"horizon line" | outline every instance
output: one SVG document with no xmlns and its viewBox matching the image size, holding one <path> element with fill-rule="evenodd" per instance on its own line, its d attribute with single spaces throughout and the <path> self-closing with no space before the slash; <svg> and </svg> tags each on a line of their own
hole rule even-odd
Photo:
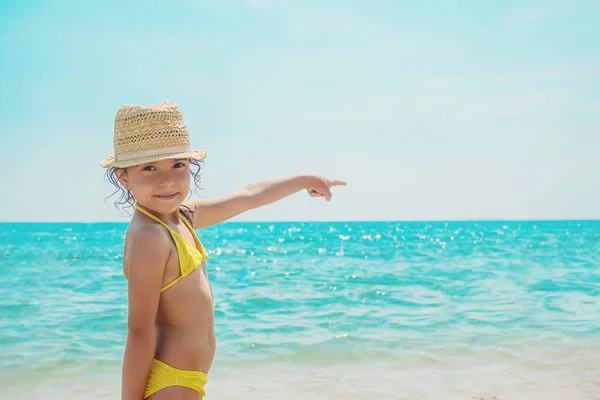
<svg viewBox="0 0 600 400">
<path fill-rule="evenodd" d="M 407 223 L 428 223 L 483 222 L 600 222 L 600 218 L 595 217 L 591 218 L 573 218 L 519 219 L 414 219 L 400 220 L 392 219 L 388 220 L 382 219 L 346 220 L 251 220 L 237 221 L 227 220 L 210 226 L 228 223 L 238 224 L 247 223 L 253 224 L 280 223 L 359 223 L 378 222 Z M 127 224 L 131 222 L 127 221 L 0 221 L 0 224 L 38 224 L 42 223 L 53 224 Z"/>
</svg>

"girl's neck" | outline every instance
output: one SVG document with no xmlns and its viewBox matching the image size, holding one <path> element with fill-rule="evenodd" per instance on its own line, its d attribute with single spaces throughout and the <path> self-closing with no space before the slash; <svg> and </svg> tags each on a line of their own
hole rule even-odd
<svg viewBox="0 0 600 400">
<path fill-rule="evenodd" d="M 176 210 L 166 213 L 161 213 L 151 209 L 145 206 L 140 203 L 136 203 L 137 206 L 141 208 L 145 211 L 151 213 L 162 221 L 166 223 L 168 222 L 177 225 L 181 224 L 181 215 L 179 206 Z"/>
</svg>

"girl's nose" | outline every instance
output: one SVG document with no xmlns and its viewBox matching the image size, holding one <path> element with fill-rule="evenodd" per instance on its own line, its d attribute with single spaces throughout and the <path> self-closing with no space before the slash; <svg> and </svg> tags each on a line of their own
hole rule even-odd
<svg viewBox="0 0 600 400">
<path fill-rule="evenodd" d="M 168 187 L 173 186 L 175 182 L 173 178 L 172 174 L 167 172 L 168 173 L 163 173 L 160 177 L 159 183 L 161 187 Z"/>
</svg>

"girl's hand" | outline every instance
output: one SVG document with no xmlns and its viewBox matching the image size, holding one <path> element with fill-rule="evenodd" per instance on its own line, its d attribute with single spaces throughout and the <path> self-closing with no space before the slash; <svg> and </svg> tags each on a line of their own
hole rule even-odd
<svg viewBox="0 0 600 400">
<path fill-rule="evenodd" d="M 309 175 L 308 182 L 306 188 L 311 197 L 325 197 L 326 201 L 331 201 L 332 194 L 330 188 L 334 186 L 344 186 L 347 184 L 345 181 L 337 180 L 330 180 L 324 177 L 316 175 Z"/>
</svg>

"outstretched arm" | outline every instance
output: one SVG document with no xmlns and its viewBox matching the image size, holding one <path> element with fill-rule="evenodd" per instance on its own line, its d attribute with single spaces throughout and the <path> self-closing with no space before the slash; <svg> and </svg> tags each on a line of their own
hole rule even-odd
<svg viewBox="0 0 600 400">
<path fill-rule="evenodd" d="M 312 197 L 324 197 L 329 201 L 332 196 L 330 188 L 334 186 L 344 186 L 347 182 L 336 180 L 330 180 L 321 176 L 308 174 L 279 178 L 267 179 L 251 183 L 240 190 L 216 199 L 196 199 L 183 203 L 194 211 L 194 229 L 200 228 L 216 224 L 249 210 L 273 203 L 299 191 L 306 189 Z"/>
</svg>

